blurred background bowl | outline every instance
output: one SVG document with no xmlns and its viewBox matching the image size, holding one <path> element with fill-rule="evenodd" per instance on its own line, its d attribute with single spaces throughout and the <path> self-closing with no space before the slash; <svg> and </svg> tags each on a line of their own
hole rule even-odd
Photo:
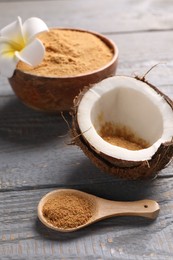
<svg viewBox="0 0 173 260">
<path fill-rule="evenodd" d="M 106 37 L 98 33 L 85 30 L 78 29 L 60 28 L 61 29 L 72 30 L 90 33 L 96 36 L 102 40 L 111 50 L 113 55 L 111 61 L 104 66 L 98 69 L 88 73 L 75 76 L 39 76 L 37 75 L 17 68 L 15 71 L 13 77 L 9 78 L 9 82 L 13 90 L 18 98 L 26 105 L 34 109 L 46 112 L 51 112 L 51 113 L 63 111 L 69 111 L 73 105 L 73 100 L 85 86 L 89 86 L 115 74 L 117 66 L 118 60 L 118 49 L 115 43 Z"/>
</svg>

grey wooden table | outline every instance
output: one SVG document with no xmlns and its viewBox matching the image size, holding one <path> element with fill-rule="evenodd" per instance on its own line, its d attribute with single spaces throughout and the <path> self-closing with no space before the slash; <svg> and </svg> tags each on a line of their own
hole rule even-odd
<svg viewBox="0 0 173 260">
<path fill-rule="evenodd" d="M 124 181 L 108 175 L 94 167 L 91 163 L 77 147 L 68 145 L 69 139 L 67 126 L 60 115 L 47 115 L 32 110 L 24 106 L 16 97 L 12 91 L 6 79 L 0 76 L 0 259 L 124 259 L 132 260 L 139 259 L 173 259 L 173 164 L 159 173 L 157 179 L 145 181 Z M 80 0 L 34 1 L 0 1 L 0 28 L 15 20 L 18 15 L 24 19 L 34 16 L 40 17 L 50 26 L 78 27 L 93 30 L 105 34 L 117 43 L 120 54 L 117 74 L 126 75 L 143 75 L 153 64 L 162 63 L 149 74 L 147 79 L 158 87 L 173 99 L 173 1 L 169 0 L 99 0 L 94 1 L 90 0 L 84 1 Z M 74 233 L 56 233 L 47 229 L 38 221 L 36 211 L 38 202 L 45 193 L 62 187 L 79 189 L 108 199 L 121 200 L 135 200 L 147 198 L 157 200 L 161 208 L 159 216 L 156 221 L 149 221 L 143 218 L 121 217 L 104 220 L 84 229 Z M 67 118 L 70 122 L 70 117 L 66 114 Z"/>
</svg>

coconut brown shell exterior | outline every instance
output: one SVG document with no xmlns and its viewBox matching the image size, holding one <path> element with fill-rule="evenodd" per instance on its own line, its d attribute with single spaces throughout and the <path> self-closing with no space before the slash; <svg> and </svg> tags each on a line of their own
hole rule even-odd
<svg viewBox="0 0 173 260">
<path fill-rule="evenodd" d="M 74 99 L 84 87 L 98 82 L 102 80 L 115 74 L 117 66 L 118 60 L 118 49 L 114 42 L 113 42 L 106 37 L 100 34 L 93 32 L 84 30 L 76 29 L 70 29 L 81 31 L 88 32 L 95 35 L 103 41 L 112 51 L 113 55 L 112 59 L 109 63 L 95 71 L 77 76 L 55 77 L 47 76 L 49 75 L 40 76 L 28 73 L 18 69 L 16 69 L 13 76 L 9 78 L 9 82 L 13 90 L 16 95 L 23 103 L 32 108 L 41 111 L 54 113 L 62 111 L 68 111 L 72 108 Z M 63 29 L 68 29 L 66 28 L 60 28 Z"/>
<path fill-rule="evenodd" d="M 72 112 L 72 128 L 71 132 L 73 139 L 74 143 L 79 146 L 92 162 L 100 169 L 104 172 L 112 174 L 120 178 L 131 180 L 144 179 L 154 178 L 161 169 L 162 169 L 169 163 L 173 156 L 173 141 L 161 144 L 157 151 L 150 160 L 146 161 L 136 161 L 138 162 L 122 160 L 114 158 L 110 158 L 110 157 L 104 154 L 94 150 L 86 140 L 80 131 L 77 120 L 77 112 L 78 106 L 82 97 L 87 90 L 85 89 L 74 101 L 74 108 Z M 163 96 L 166 101 L 171 107 L 173 110 L 173 103 L 171 99 L 160 91 L 154 86 L 147 82 L 144 82 L 151 87 L 158 93 Z M 142 79 L 137 78 L 138 81 Z M 142 80 L 145 81 L 145 79 Z"/>
</svg>

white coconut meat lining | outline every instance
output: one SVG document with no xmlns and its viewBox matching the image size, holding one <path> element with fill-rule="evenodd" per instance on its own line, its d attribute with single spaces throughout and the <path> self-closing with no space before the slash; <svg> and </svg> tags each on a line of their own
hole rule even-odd
<svg viewBox="0 0 173 260">
<path fill-rule="evenodd" d="M 84 137 L 97 153 L 102 153 L 116 159 L 135 161 L 143 161 L 151 159 L 162 143 L 170 142 L 173 137 L 173 111 L 171 107 L 161 95 L 146 83 L 134 78 L 123 76 L 116 76 L 104 80 L 101 82 L 95 85 L 87 91 L 81 100 L 78 108 L 77 117 L 77 121 L 81 132 Z M 139 150 L 131 150 L 114 145 L 111 144 L 103 139 L 99 134 L 102 125 L 107 122 L 110 122 L 116 125 L 123 125 L 129 128 L 138 136 L 150 144 L 147 148 Z"/>
</svg>

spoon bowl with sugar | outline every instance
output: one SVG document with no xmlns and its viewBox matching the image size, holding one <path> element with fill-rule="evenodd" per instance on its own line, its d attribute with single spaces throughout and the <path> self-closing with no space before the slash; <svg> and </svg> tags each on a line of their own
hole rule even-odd
<svg viewBox="0 0 173 260">
<path fill-rule="evenodd" d="M 57 231 L 64 232 L 70 232 L 78 230 L 87 226 L 95 222 L 108 218 L 118 216 L 135 216 L 144 217 L 150 219 L 154 219 L 158 216 L 160 209 L 159 205 L 156 201 L 147 199 L 143 200 L 133 201 L 113 201 L 101 198 L 78 190 L 70 189 L 58 189 L 47 194 L 41 199 L 38 205 L 38 217 L 43 224 L 49 228 Z"/>
</svg>

